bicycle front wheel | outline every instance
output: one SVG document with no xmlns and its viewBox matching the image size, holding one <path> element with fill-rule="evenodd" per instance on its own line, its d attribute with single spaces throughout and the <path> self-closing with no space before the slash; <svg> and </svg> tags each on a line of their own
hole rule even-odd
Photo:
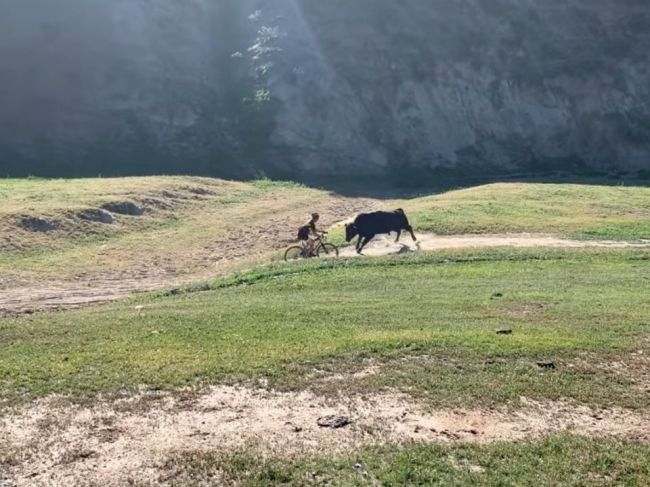
<svg viewBox="0 0 650 487">
<path fill-rule="evenodd" d="M 293 246 L 289 248 L 285 251 L 284 257 L 285 261 L 289 262 L 290 261 L 297 260 L 303 257 L 303 248 L 300 246 Z"/>
<path fill-rule="evenodd" d="M 320 246 L 317 252 L 317 257 L 338 257 L 339 253 L 338 248 L 334 245 L 329 243 L 325 243 Z"/>
</svg>

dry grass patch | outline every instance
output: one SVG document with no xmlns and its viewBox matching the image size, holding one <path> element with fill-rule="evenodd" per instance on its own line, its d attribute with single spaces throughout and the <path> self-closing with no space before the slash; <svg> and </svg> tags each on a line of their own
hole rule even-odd
<svg viewBox="0 0 650 487">
<path fill-rule="evenodd" d="M 0 211 L 0 226 L 3 230 L 0 240 L 0 288 L 7 290 L 0 298 L 0 310 L 46 309 L 75 306 L 120 298 L 135 292 L 175 286 L 220 275 L 264 261 L 295 238 L 296 229 L 314 208 L 321 212 L 325 226 L 376 204 L 371 200 L 342 198 L 325 192 L 286 183 L 263 181 L 244 183 L 202 178 L 176 177 L 154 177 L 97 180 L 21 181 L 0 181 L 0 193 L 4 190 L 6 203 Z M 32 231 L 19 224 L 26 218 L 34 228 L 50 224 L 49 231 Z"/>
</svg>

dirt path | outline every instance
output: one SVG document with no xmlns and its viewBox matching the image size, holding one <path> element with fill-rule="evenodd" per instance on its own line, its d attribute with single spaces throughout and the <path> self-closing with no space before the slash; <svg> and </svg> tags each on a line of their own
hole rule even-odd
<svg viewBox="0 0 650 487">
<path fill-rule="evenodd" d="M 165 258 L 159 259 L 158 264 L 144 263 L 118 273 L 112 272 L 82 276 L 74 280 L 51 281 L 12 286 L 4 285 L 0 298 L 0 314 L 28 313 L 37 311 L 69 308 L 121 299 L 135 293 L 157 290 L 217 277 L 233 270 L 233 263 L 252 265 L 264 261 L 270 255 L 287 246 L 293 237 L 285 229 L 298 225 L 304 217 L 302 209 L 276 215 L 259 224 L 238 229 L 223 239 L 216 240 L 209 245 L 189 252 L 192 263 L 165 262 Z M 412 242 L 409 236 L 403 236 L 400 243 L 395 243 L 393 237 L 379 236 L 364 249 L 364 255 L 371 256 L 391 255 L 415 251 L 499 247 L 596 248 L 650 248 L 650 242 L 588 241 L 563 239 L 552 236 L 531 234 L 440 236 L 428 233 L 418 233 L 418 242 Z M 355 212 L 379 204 L 371 200 L 360 201 L 340 199 L 334 199 L 325 206 L 324 221 L 335 221 Z M 351 246 L 342 250 L 341 257 L 352 257 L 357 255 Z M 250 247 L 245 247 L 244 242 L 250 243 Z"/>
<path fill-rule="evenodd" d="M 410 236 L 402 236 L 399 243 L 394 243 L 394 237 L 384 236 L 378 237 L 365 247 L 363 254 L 369 256 L 391 255 L 420 250 L 427 251 L 450 249 L 460 249 L 498 247 L 517 247 L 521 248 L 532 247 L 561 248 L 650 248 L 650 241 L 630 242 L 595 240 L 575 240 L 563 239 L 548 235 L 528 234 L 482 235 L 467 235 L 441 236 L 430 233 L 417 233 L 418 241 L 413 243 Z M 351 247 L 343 250 L 341 255 L 347 257 L 355 256 L 356 252 Z"/>
<path fill-rule="evenodd" d="M 163 461 L 178 452 L 204 451 L 227 452 L 246 447 L 277 455 L 315 453 L 330 454 L 350 452 L 362 446 L 385 442 L 485 442 L 531 439 L 553 432 L 566 431 L 592 436 L 616 436 L 650 442 L 650 416 L 621 409 L 595 410 L 569 402 L 539 402 L 524 400 L 520 410 L 445 410 L 429 411 L 404 394 L 386 392 L 369 396 L 343 396 L 327 399 L 309 392 L 277 393 L 264 390 L 219 386 L 200 392 L 185 391 L 177 395 L 145 393 L 119 400 L 94 402 L 90 407 L 71 407 L 58 397 L 44 399 L 0 419 L 0 458 L 4 458 L 5 477 L 22 486 L 95 485 L 109 486 L 128 485 L 150 482 L 158 485 L 164 473 Z M 350 425 L 337 429 L 324 428 L 317 425 L 318 418 L 327 415 L 346 415 L 351 421 Z"/>
</svg>

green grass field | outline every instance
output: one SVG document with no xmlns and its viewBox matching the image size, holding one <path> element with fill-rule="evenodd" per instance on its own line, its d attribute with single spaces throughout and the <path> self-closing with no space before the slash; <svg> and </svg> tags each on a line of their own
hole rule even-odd
<svg viewBox="0 0 650 487">
<path fill-rule="evenodd" d="M 328 371 L 347 370 L 367 358 L 387 364 L 387 372 L 354 384 L 361 390 L 386 386 L 401 387 L 437 406 L 515 403 L 520 395 L 553 399 L 566 396 L 589 404 L 642 408 L 650 406 L 649 394 L 634 387 L 635 377 L 608 373 L 607 363 L 630 360 L 630 352 L 648 348 L 650 337 L 650 301 L 648 297 L 650 252 L 644 250 L 620 252 L 590 251 L 495 250 L 490 252 L 447 253 L 366 260 L 347 260 L 266 267 L 213 284 L 214 290 L 126 302 L 61 313 L 0 320 L 0 385 L 3 397 L 13 402 L 61 392 L 85 395 L 147 384 L 154 387 L 171 388 L 204 381 L 233 381 L 264 377 L 278 388 L 303 388 L 305 374 L 326 363 Z M 547 374 L 534 366 L 537 359 L 557 360 L 559 369 Z M 496 328 L 512 328 L 512 336 L 496 335 Z"/>
<path fill-rule="evenodd" d="M 403 393 L 427 411 L 446 410 L 521 411 L 528 400 L 601 410 L 614 408 L 642 417 L 650 407 L 650 249 L 521 249 L 495 248 L 375 257 L 257 265 L 229 276 L 97 306 L 0 318 L 0 420 L 53 394 L 63 394 L 65 404 L 84 405 L 156 390 L 179 396 L 217 384 L 290 392 L 312 391 L 314 396 L 334 401 L 343 394 L 361 398 L 388 391 Z M 233 183 L 191 178 L 138 178 L 120 181 L 0 181 L 0 226 L 9 231 L 26 215 L 60 222 L 53 234 L 21 230 L 4 239 L 5 251 L 0 257 L 0 273 L 46 279 L 86 270 L 127 267 L 151 255 L 180 258 L 232 231 L 243 218 L 257 234 L 273 218 L 296 217 L 323 201 L 336 205 L 339 200 L 323 191 L 274 182 Z M 156 467 L 164 480 L 131 485 L 290 485 L 442 485 L 529 486 L 650 485 L 650 448 L 646 440 L 635 438 L 591 437 L 576 431 L 514 442 L 433 444 L 404 442 L 357 446 L 352 452 L 257 451 L 256 446 L 225 452 L 203 448 L 171 452 Z M 404 207 L 417 230 L 449 234 L 547 233 L 568 238 L 636 241 L 650 238 L 650 188 L 525 184 L 497 184 L 410 200 L 381 201 L 386 208 Z M 124 199 L 145 205 L 145 198 L 160 198 L 172 190 L 174 207 L 151 209 L 139 216 L 119 216 L 113 226 L 78 221 L 79 211 Z M 15 469 L 19 448 L 0 445 L 0 468 Z M 109 261 L 96 260 L 97 252 L 109 248 Z M 553 361 L 555 369 L 539 368 L 537 361 Z M 274 205 L 284 205 L 280 217 Z M 340 228 L 332 238 L 341 241 Z"/>
<path fill-rule="evenodd" d="M 612 485 L 639 486 L 646 485 L 650 475 L 650 446 L 615 440 L 595 440 L 565 435 L 560 435 L 528 443 L 499 443 L 485 446 L 471 445 L 450 446 L 434 445 L 389 445 L 361 450 L 353 457 L 316 457 L 284 459 L 255 455 L 245 451 L 226 456 L 197 452 L 182 454 L 167 461 L 173 479 L 171 485 L 189 487 L 203 485 L 218 477 L 225 484 L 245 487 L 325 485 L 332 486 L 475 486 L 543 487 L 566 486 L 575 487 Z"/>
<path fill-rule="evenodd" d="M 620 187 L 556 184 L 533 184 L 503 183 L 483 186 L 403 202 L 403 207 L 411 217 L 412 223 L 417 230 L 432 231 L 439 234 L 494 233 L 546 233 L 580 239 L 602 239 L 627 240 L 650 239 L 650 187 Z"/>
</svg>

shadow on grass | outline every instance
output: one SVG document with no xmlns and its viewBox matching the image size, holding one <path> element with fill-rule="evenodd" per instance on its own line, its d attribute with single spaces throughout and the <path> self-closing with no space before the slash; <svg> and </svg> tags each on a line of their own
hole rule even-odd
<svg viewBox="0 0 650 487">
<path fill-rule="evenodd" d="M 639 177 L 629 177 L 618 175 L 578 175 L 551 173 L 546 174 L 516 174 L 490 177 L 482 176 L 469 176 L 465 177 L 444 175 L 426 174 L 399 178 L 383 177 L 360 177 L 356 176 L 342 177 L 312 177 L 298 178 L 297 181 L 308 186 L 320 188 L 348 197 L 369 197 L 379 199 L 392 199 L 413 198 L 438 194 L 454 190 L 495 183 L 530 183 L 553 184 L 575 184 L 605 186 L 637 186 L 646 187 L 650 186 L 650 174 Z"/>
</svg>

